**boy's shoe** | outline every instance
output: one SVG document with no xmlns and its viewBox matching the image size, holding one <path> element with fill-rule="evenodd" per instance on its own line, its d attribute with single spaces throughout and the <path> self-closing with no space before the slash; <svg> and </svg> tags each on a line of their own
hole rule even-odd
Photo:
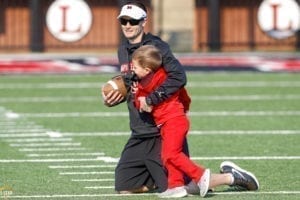
<svg viewBox="0 0 300 200">
<path fill-rule="evenodd" d="M 187 196 L 188 194 L 184 186 L 179 186 L 181 187 L 177 187 L 169 189 L 168 189 L 165 191 L 159 194 L 158 195 L 159 198 L 179 198 Z"/>
<path fill-rule="evenodd" d="M 203 174 L 199 182 L 198 181 L 198 186 L 200 189 L 200 195 L 201 197 L 205 197 L 209 189 L 210 179 L 210 169 L 206 169 Z"/>
<path fill-rule="evenodd" d="M 254 174 L 243 169 L 238 166 L 232 162 L 228 161 L 225 161 L 221 163 L 220 168 L 220 172 L 223 173 L 230 173 L 233 175 L 234 179 L 234 181 L 232 185 L 230 186 L 238 186 L 244 188 L 244 189 L 253 191 L 259 189 L 259 183 L 257 179 Z"/>
</svg>

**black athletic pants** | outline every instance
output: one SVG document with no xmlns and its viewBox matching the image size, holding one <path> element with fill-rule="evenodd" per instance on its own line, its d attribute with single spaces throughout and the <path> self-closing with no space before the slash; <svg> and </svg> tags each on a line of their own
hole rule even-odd
<svg viewBox="0 0 300 200">
<path fill-rule="evenodd" d="M 161 158 L 161 139 L 158 135 L 157 137 L 143 138 L 130 138 L 124 148 L 117 166 L 115 170 L 115 191 L 126 191 L 140 188 L 144 186 L 151 188 L 155 185 L 159 192 L 165 191 L 167 188 L 167 177 L 165 169 L 162 165 Z"/>
</svg>

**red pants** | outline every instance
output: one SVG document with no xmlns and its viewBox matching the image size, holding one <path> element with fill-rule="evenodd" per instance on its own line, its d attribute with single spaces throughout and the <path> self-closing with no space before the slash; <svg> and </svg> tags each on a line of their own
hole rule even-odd
<svg viewBox="0 0 300 200">
<path fill-rule="evenodd" d="M 186 116 L 180 116 L 169 120 L 161 126 L 162 144 L 162 160 L 164 165 L 168 171 L 168 188 L 172 188 L 185 185 L 184 184 L 183 174 L 185 174 L 191 178 L 191 179 L 197 183 L 200 179 L 205 169 L 201 166 L 196 165 L 192 160 L 182 152 L 183 148 L 183 143 L 189 129 L 189 121 Z"/>
</svg>

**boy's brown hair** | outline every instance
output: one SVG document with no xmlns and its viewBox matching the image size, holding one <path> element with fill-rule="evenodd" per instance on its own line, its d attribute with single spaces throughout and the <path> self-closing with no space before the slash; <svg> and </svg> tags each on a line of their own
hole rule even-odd
<svg viewBox="0 0 300 200">
<path fill-rule="evenodd" d="M 161 53 L 159 49 L 152 45 L 144 45 L 135 50 L 132 56 L 132 60 L 134 60 L 138 62 L 140 66 L 144 68 L 148 68 L 152 70 L 152 71 L 156 71 L 162 64 L 162 57 Z"/>
</svg>

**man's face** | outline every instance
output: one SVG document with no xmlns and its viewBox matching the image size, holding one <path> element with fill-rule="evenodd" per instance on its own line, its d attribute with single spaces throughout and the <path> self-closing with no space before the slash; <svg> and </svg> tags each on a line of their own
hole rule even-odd
<svg viewBox="0 0 300 200">
<path fill-rule="evenodd" d="M 141 36 L 143 33 L 144 28 L 145 24 L 145 20 L 141 19 L 142 20 L 135 20 L 125 16 L 119 19 L 121 25 L 122 31 L 125 37 L 132 43 L 136 43 L 141 42 L 138 40 L 141 40 Z"/>
</svg>

